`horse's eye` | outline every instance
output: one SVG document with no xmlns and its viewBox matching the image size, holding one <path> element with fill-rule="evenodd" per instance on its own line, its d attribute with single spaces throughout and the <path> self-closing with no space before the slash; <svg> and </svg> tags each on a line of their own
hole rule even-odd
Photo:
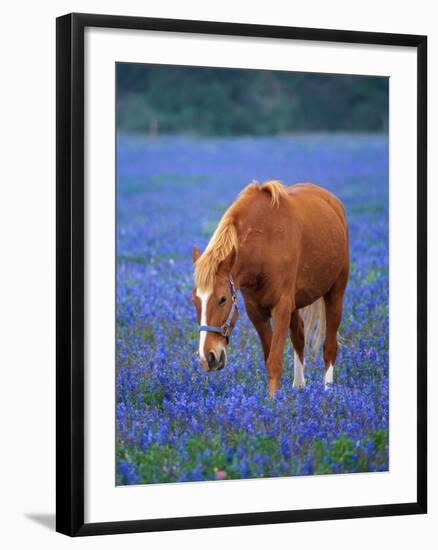
<svg viewBox="0 0 438 550">
<path fill-rule="evenodd" d="M 219 301 L 219 305 L 221 305 L 221 306 L 225 304 L 226 300 L 226 296 L 222 296 Z"/>
</svg>

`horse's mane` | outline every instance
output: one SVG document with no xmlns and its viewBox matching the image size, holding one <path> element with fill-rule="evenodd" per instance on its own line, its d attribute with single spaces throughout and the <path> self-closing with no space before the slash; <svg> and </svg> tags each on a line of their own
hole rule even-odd
<svg viewBox="0 0 438 550">
<path fill-rule="evenodd" d="M 287 192 L 286 188 L 282 182 L 277 180 L 268 180 L 260 186 L 258 182 L 254 181 L 250 184 L 241 192 L 240 196 L 244 197 L 253 192 L 257 192 L 261 191 L 267 193 L 271 196 L 271 200 L 272 206 L 276 206 L 279 207 L 281 197 L 287 196 Z"/>
<path fill-rule="evenodd" d="M 235 202 L 229 207 L 221 219 L 204 252 L 195 263 L 195 286 L 201 291 L 208 291 L 213 288 L 215 277 L 221 262 L 226 259 L 233 249 L 238 250 L 238 242 L 237 233 L 235 225 L 235 216 L 240 206 L 243 201 L 260 192 L 268 193 L 271 197 L 271 202 L 272 206 L 280 206 L 280 198 L 287 195 L 286 187 L 279 181 L 274 180 L 267 181 L 260 186 L 258 182 L 254 181 L 247 186 L 239 195 Z"/>
</svg>

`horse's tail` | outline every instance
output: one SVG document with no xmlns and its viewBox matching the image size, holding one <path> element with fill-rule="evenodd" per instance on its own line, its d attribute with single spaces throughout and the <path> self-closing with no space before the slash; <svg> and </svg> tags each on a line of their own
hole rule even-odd
<svg viewBox="0 0 438 550">
<path fill-rule="evenodd" d="M 308 345 L 310 350 L 314 353 L 319 349 L 325 336 L 326 324 L 326 314 L 325 303 L 322 297 L 311 304 L 311 305 L 301 309 L 299 311 L 304 323 L 304 333 L 306 345 Z"/>
</svg>

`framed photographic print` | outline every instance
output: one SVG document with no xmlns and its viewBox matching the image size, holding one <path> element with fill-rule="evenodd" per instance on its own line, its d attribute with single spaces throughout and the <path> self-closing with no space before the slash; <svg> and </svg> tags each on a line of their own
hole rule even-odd
<svg viewBox="0 0 438 550">
<path fill-rule="evenodd" d="M 57 19 L 57 531 L 73 536 L 426 513 L 426 459 L 426 37 L 421 36 L 70 13 Z"/>
</svg>

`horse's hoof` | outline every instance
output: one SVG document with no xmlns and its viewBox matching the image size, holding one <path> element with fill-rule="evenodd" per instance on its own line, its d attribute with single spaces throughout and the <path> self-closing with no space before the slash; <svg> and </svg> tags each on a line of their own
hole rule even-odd
<svg viewBox="0 0 438 550">
<path fill-rule="evenodd" d="M 294 380 L 293 384 L 293 388 L 297 389 L 298 390 L 304 388 L 306 384 L 306 381 L 304 380 L 297 382 Z"/>
<path fill-rule="evenodd" d="M 275 399 L 276 395 L 276 393 L 278 389 L 277 387 L 273 388 L 269 388 L 269 400 L 271 401 Z"/>
</svg>

